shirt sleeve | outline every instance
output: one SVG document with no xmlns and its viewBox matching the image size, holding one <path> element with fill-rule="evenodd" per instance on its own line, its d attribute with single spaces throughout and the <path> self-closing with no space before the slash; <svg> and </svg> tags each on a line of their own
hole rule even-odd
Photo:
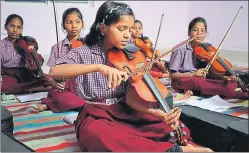
<svg viewBox="0 0 249 153">
<path fill-rule="evenodd" d="M 80 48 L 76 48 L 72 50 L 71 49 L 70 53 L 56 60 L 55 65 L 66 64 L 84 64 L 84 58 L 88 58 L 86 56 L 82 56 Z"/>
<path fill-rule="evenodd" d="M 1 64 L 1 67 L 3 62 L 3 58 L 4 48 L 5 50 L 4 45 L 2 40 L 0 40 L 0 54 L 1 62 L 0 60 Z"/>
<path fill-rule="evenodd" d="M 184 56 L 182 51 L 183 50 L 179 49 L 175 51 L 174 51 L 171 56 L 170 58 L 169 69 L 170 72 L 178 72 L 178 69 L 179 71 L 181 65 L 183 61 Z"/>
<path fill-rule="evenodd" d="M 47 65 L 51 67 L 55 65 L 55 62 L 58 55 L 57 52 L 58 52 L 57 45 L 54 45 L 51 49 L 51 51 L 50 56 L 48 60 Z"/>
</svg>

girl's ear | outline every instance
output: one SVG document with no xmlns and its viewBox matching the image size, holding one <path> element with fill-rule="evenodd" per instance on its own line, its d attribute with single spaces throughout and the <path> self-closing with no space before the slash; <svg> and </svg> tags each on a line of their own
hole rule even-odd
<svg viewBox="0 0 249 153">
<path fill-rule="evenodd" d="M 104 36 L 106 34 L 107 30 L 107 26 L 106 25 L 101 23 L 100 28 L 101 34 Z"/>
</svg>

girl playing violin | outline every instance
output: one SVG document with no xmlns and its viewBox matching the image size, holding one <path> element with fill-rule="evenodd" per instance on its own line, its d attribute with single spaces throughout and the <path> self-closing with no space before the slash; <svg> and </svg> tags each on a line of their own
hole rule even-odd
<svg viewBox="0 0 249 153">
<path fill-rule="evenodd" d="M 143 36 L 143 26 L 141 21 L 139 20 L 135 20 L 135 22 L 134 26 L 131 31 L 132 33 L 131 32 L 131 37 L 129 43 L 135 43 L 135 40 L 138 39 L 149 39 Z M 161 69 L 166 69 L 165 67 L 165 63 L 162 61 L 157 61 L 153 66 L 152 71 L 151 69 L 151 74 L 156 77 L 161 78 L 168 78 L 169 76 L 169 75 L 168 71 L 164 72 L 165 70 L 164 71 Z M 147 58 L 149 58 L 148 56 Z"/>
<path fill-rule="evenodd" d="M 86 103 L 83 105 L 76 121 L 76 134 L 82 151 L 130 151 L 185 151 L 195 151 L 199 152 L 212 150 L 205 148 L 198 148 L 191 145 L 185 146 L 179 146 L 174 143 L 172 145 L 165 137 L 168 133 L 167 131 L 178 126 L 178 120 L 180 116 L 180 110 L 177 108 L 172 109 L 169 113 L 165 113 L 157 109 L 146 107 L 141 103 L 131 108 L 125 103 L 124 98 L 125 93 L 128 89 L 128 84 L 125 82 L 128 78 L 127 73 L 107 65 L 107 54 L 110 49 L 117 48 L 123 50 L 127 44 L 131 36 L 131 30 L 134 25 L 134 15 L 132 10 L 128 5 L 121 3 L 111 1 L 107 1 L 102 4 L 98 10 L 95 20 L 88 34 L 85 39 L 85 45 L 79 48 L 74 49 L 70 53 L 56 61 L 56 66 L 51 67 L 50 74 L 54 79 L 77 77 L 76 82 L 77 93 L 82 99 L 86 99 Z M 172 125 L 173 122 L 177 124 Z"/>
<path fill-rule="evenodd" d="M 206 36 L 207 30 L 207 24 L 204 18 L 198 17 L 192 20 L 189 25 L 188 30 L 188 36 L 193 37 L 200 35 L 197 39 L 173 52 L 170 59 L 170 76 L 172 80 L 172 87 L 179 90 L 183 90 L 186 94 L 193 95 L 193 92 L 208 96 L 220 95 L 221 96 L 231 98 L 248 99 L 248 93 L 245 92 L 235 91 L 236 87 L 237 89 L 237 84 L 235 80 L 235 76 L 227 76 L 214 73 L 211 68 L 207 73 L 204 68 L 208 63 L 197 58 L 194 52 L 195 48 L 202 43 Z"/>
<path fill-rule="evenodd" d="M 7 17 L 6 22 L 4 26 L 7 31 L 8 35 L 8 37 L 7 37 L 2 40 L 0 40 L 0 52 L 1 64 L 2 86 L 2 92 L 5 93 L 13 93 L 30 92 L 45 91 L 49 90 L 49 87 L 44 87 L 45 81 L 44 79 L 40 79 L 33 77 L 28 69 L 26 69 L 24 60 L 25 58 L 23 54 L 18 50 L 14 47 L 14 44 L 18 38 L 22 35 L 23 25 L 23 21 L 22 17 L 16 14 L 12 14 Z"/>
<path fill-rule="evenodd" d="M 82 14 L 78 8 L 68 8 L 68 9 L 64 11 L 62 18 L 62 25 L 63 29 L 67 31 L 67 37 L 63 40 L 53 46 L 50 55 L 47 65 L 51 67 L 55 65 L 56 61 L 60 58 L 67 55 L 73 48 L 74 43 L 78 41 L 82 41 L 84 39 L 79 40 L 80 33 L 84 25 L 83 18 Z M 40 111 L 44 111 L 48 109 L 48 107 L 51 111 L 56 112 L 60 112 L 69 110 L 77 108 L 81 106 L 85 102 L 79 97 L 78 97 L 76 92 L 75 89 L 75 81 L 73 80 L 68 80 L 70 81 L 60 82 L 57 89 L 56 87 L 48 93 L 48 97 L 42 100 L 42 104 L 40 108 Z M 61 92 L 64 88 L 69 88 L 69 91 L 65 91 Z"/>
</svg>

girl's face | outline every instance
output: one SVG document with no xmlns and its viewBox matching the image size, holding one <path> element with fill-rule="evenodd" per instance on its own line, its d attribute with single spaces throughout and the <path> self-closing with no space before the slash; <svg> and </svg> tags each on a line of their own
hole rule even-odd
<svg viewBox="0 0 249 153">
<path fill-rule="evenodd" d="M 18 18 L 14 18 L 6 25 L 6 29 L 8 34 L 9 39 L 14 40 L 18 38 L 22 32 L 23 26 L 21 20 Z"/>
<path fill-rule="evenodd" d="M 120 20 L 116 23 L 109 25 L 111 26 L 106 26 L 102 31 L 105 35 L 104 41 L 105 45 L 109 45 L 106 47 L 110 48 L 114 46 L 120 49 L 124 49 L 124 48 L 130 39 L 131 35 L 131 30 L 134 25 L 134 16 L 124 15 L 120 17 Z"/>
<path fill-rule="evenodd" d="M 67 17 L 64 23 L 65 29 L 67 32 L 69 37 L 74 37 L 79 36 L 81 31 L 83 27 L 83 23 L 82 19 L 78 17 L 77 13 L 72 13 L 68 15 L 67 16 Z"/>
<path fill-rule="evenodd" d="M 201 22 L 197 22 L 193 27 L 190 32 L 189 36 L 192 37 L 194 37 L 198 35 L 200 36 L 196 38 L 198 39 L 193 40 L 195 41 L 193 42 L 200 43 L 205 39 L 206 35 L 206 31 L 205 24 Z"/>
<path fill-rule="evenodd" d="M 135 23 L 135 24 L 132 30 L 132 35 L 131 36 L 136 39 L 137 38 L 141 37 L 142 33 L 142 29 L 143 31 L 142 26 L 140 23 Z"/>
</svg>

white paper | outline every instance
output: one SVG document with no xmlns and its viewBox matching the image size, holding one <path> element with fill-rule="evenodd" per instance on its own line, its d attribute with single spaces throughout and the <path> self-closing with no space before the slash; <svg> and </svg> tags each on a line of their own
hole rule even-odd
<svg viewBox="0 0 249 153">
<path fill-rule="evenodd" d="M 208 110 L 217 112 L 221 112 L 231 108 L 239 107 L 243 107 L 235 104 L 233 104 L 228 102 L 224 100 L 217 95 L 215 96 L 213 96 L 213 97 L 201 100 L 193 100 L 185 101 L 187 102 L 183 105 L 188 105 L 197 107 Z"/>
<path fill-rule="evenodd" d="M 73 114 L 66 115 L 63 117 L 62 118 L 63 121 L 69 124 L 74 124 L 74 122 L 77 118 L 78 114 L 78 111 L 77 113 L 73 113 Z"/>
<path fill-rule="evenodd" d="M 36 101 L 43 99 L 41 98 L 45 98 L 47 97 L 47 93 L 49 92 L 40 92 L 36 93 L 32 93 L 22 94 L 17 94 L 15 95 L 17 99 L 21 102 Z"/>
</svg>

